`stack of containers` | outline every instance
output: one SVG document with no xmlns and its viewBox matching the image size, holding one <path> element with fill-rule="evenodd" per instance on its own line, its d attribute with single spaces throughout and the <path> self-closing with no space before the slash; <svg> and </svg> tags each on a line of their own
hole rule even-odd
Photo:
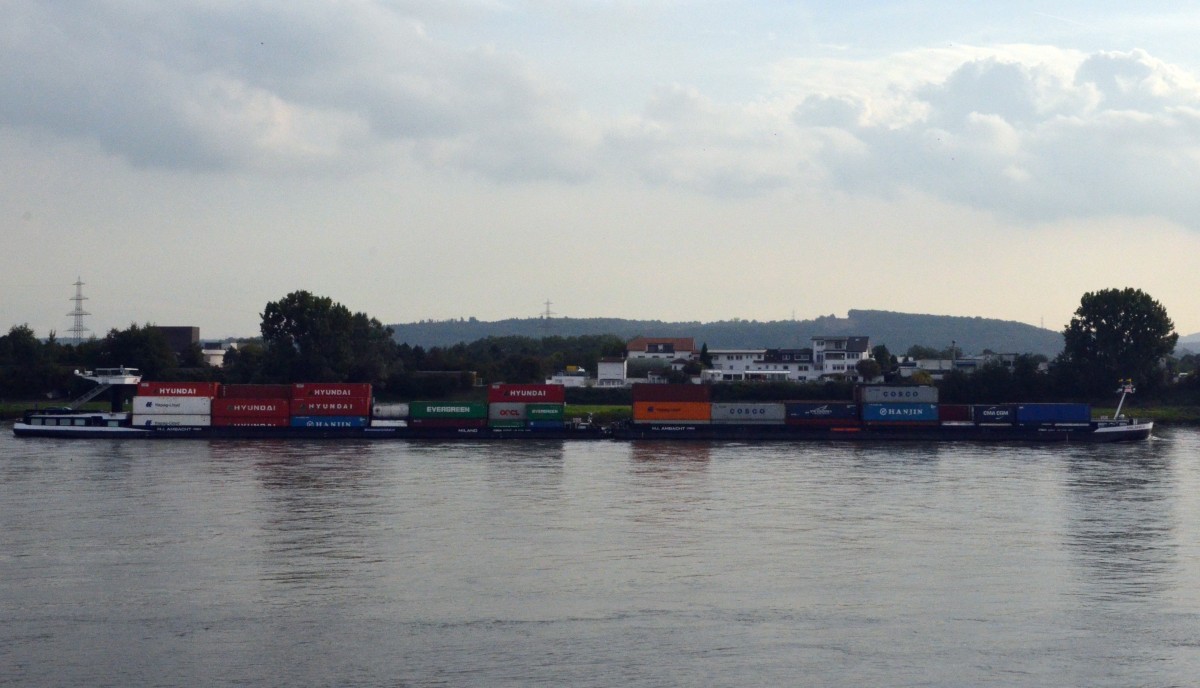
<svg viewBox="0 0 1200 688">
<path fill-rule="evenodd" d="M 212 402 L 219 389 L 218 383 L 206 382 L 140 382 L 132 402 L 132 425 L 143 427 L 203 427 L 211 425 Z"/>
<path fill-rule="evenodd" d="M 212 426 L 217 427 L 285 427 L 289 426 L 291 385 L 222 385 L 219 398 L 213 400 L 212 411 Z"/>
<path fill-rule="evenodd" d="M 480 402 L 414 401 L 409 404 L 409 426 L 413 428 L 430 429 L 471 429 L 486 428 L 488 423 L 488 404 Z"/>
<path fill-rule="evenodd" d="M 842 427 L 860 425 L 860 419 L 859 408 L 857 404 L 843 401 L 793 401 L 785 403 L 785 424 L 790 425 L 824 427 L 837 426 Z"/>
<path fill-rule="evenodd" d="M 713 402 L 711 406 L 711 424 L 738 425 L 784 425 L 786 417 L 786 407 L 784 403 L 759 402 Z"/>
<path fill-rule="evenodd" d="M 565 410 L 565 386 L 556 384 L 529 384 L 523 385 L 498 383 L 490 386 L 488 392 L 488 426 L 495 429 L 542 431 L 562 430 L 564 426 Z"/>
<path fill-rule="evenodd" d="M 862 419 L 865 424 L 885 426 L 912 425 L 935 425 L 939 422 L 938 403 L 938 389 L 932 386 L 871 385 L 857 388 L 856 394 L 861 405 Z"/>
<path fill-rule="evenodd" d="M 297 383 L 291 386 L 291 427 L 311 428 L 366 427 L 371 411 L 371 385 L 367 383 Z"/>
<path fill-rule="evenodd" d="M 635 384 L 632 388 L 633 407 L 632 412 L 633 423 L 700 424 L 710 424 L 712 416 L 711 389 L 706 385 L 676 384 Z"/>
</svg>

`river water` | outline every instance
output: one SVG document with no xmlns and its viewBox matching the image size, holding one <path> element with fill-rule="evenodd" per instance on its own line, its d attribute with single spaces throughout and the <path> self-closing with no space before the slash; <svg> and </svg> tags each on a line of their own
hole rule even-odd
<svg viewBox="0 0 1200 688">
<path fill-rule="evenodd" d="M 1200 682 L 1200 430 L 1162 429 L 1147 443 L 1103 446 L 724 444 L 581 442 L 488 443 L 147 441 L 62 441 L 13 438 L 6 424 L 0 444 L 0 685 L 45 686 L 1186 686 Z"/>
</svg>

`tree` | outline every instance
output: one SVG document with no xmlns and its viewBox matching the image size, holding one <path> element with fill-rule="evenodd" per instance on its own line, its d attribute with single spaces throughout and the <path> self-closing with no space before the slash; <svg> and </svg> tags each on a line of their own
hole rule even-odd
<svg viewBox="0 0 1200 688">
<path fill-rule="evenodd" d="M 856 371 L 863 381 L 869 382 L 874 380 L 879 377 L 882 371 L 880 363 L 873 359 L 861 359 L 855 366 Z"/>
<path fill-rule="evenodd" d="M 1161 363 L 1174 349 L 1178 336 L 1164 307 L 1143 291 L 1131 288 L 1085 292 L 1077 310 L 1064 331 L 1064 348 L 1059 362 L 1071 372 L 1079 390 L 1092 394 L 1101 394 L 1114 388 L 1118 379 L 1131 378 L 1139 385 L 1152 389 L 1161 385 L 1164 377 Z"/>
<path fill-rule="evenodd" d="M 395 358 L 395 345 L 391 338 L 391 330 L 363 313 L 353 313 L 346 307 L 327 297 L 318 297 L 306 291 L 296 291 L 277 302 L 268 302 L 262 314 L 261 330 L 265 349 L 264 367 L 267 377 L 279 382 L 310 381 L 349 381 L 379 383 L 387 377 L 387 365 Z"/>
</svg>

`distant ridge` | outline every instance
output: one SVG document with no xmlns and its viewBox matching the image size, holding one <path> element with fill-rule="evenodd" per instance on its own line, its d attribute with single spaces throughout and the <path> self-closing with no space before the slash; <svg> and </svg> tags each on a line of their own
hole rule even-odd
<svg viewBox="0 0 1200 688">
<path fill-rule="evenodd" d="M 468 319 L 391 324 L 396 341 L 414 346 L 431 347 L 468 343 L 491 336 L 520 336 L 538 338 L 545 336 L 615 335 L 627 340 L 637 336 L 691 336 L 699 346 L 706 343 L 710 348 L 796 348 L 809 346 L 814 335 L 868 335 L 872 345 L 885 344 L 894 353 L 901 354 L 914 344 L 940 349 L 950 348 L 952 340 L 966 354 L 974 354 L 986 349 L 1001 353 L 1031 353 L 1055 357 L 1062 349 L 1062 333 L 1017 322 L 985 318 L 902 313 L 873 310 L 850 310 L 845 318 L 829 315 L 810 320 L 761 321 L 735 320 L 711 322 L 673 322 L 611 318 L 531 318 L 484 321 Z"/>
</svg>

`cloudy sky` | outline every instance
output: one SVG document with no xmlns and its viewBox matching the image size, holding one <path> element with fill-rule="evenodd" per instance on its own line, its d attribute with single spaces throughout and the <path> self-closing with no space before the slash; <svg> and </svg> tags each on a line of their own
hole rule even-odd
<svg viewBox="0 0 1200 688">
<path fill-rule="evenodd" d="M 199 326 L 204 337 L 255 334 L 264 304 L 306 288 L 387 322 L 466 317 L 531 317 L 546 307 L 563 316 L 690 320 L 811 318 L 856 308 L 1003 318 L 1061 330 L 1086 291 L 1132 285 L 1163 302 L 1182 335 L 1200 330 L 1200 293 L 1192 266 L 1200 248 L 1200 11 L 1184 2 L 745 2 L 665 0 L 150 0 L 70 1 L 8 0 L 0 33 L 0 327 L 26 322 L 40 334 L 68 331 L 76 276 L 86 283 L 88 326 L 98 333 L 133 322 Z"/>
</svg>

